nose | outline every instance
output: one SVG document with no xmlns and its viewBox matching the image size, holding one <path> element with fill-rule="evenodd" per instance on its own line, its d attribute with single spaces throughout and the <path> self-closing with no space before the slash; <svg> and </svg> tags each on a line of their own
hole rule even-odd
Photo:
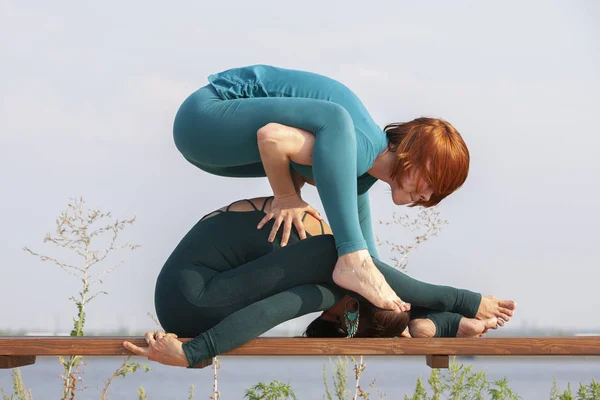
<svg viewBox="0 0 600 400">
<path fill-rule="evenodd" d="M 429 201 L 433 193 L 433 190 L 430 188 L 426 188 L 425 190 L 421 191 L 421 192 L 420 196 L 422 201 L 427 202 Z"/>
</svg>

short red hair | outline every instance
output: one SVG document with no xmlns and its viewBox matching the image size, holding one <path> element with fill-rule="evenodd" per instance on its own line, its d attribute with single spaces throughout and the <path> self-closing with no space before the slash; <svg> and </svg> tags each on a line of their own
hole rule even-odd
<svg viewBox="0 0 600 400">
<path fill-rule="evenodd" d="M 433 189 L 433 193 L 429 201 L 416 201 L 410 206 L 418 206 L 431 207 L 459 188 L 465 181 L 468 175 L 470 159 L 468 148 L 458 131 L 449 123 L 441 119 L 421 117 L 409 122 L 388 124 L 384 129 L 389 141 L 388 149 L 396 153 L 396 160 L 391 172 L 391 177 L 397 181 L 400 185 L 405 174 L 412 170 L 416 170 L 417 175 Z M 417 182 L 421 182 L 420 178 Z"/>
</svg>

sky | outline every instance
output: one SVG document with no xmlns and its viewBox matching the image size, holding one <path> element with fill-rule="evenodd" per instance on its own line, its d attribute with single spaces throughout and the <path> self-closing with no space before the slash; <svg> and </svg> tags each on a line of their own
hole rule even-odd
<svg viewBox="0 0 600 400">
<path fill-rule="evenodd" d="M 321 73 L 343 82 L 359 96 L 379 126 L 422 116 L 441 117 L 451 122 L 462 134 L 471 152 L 471 170 L 466 185 L 439 205 L 440 217 L 449 220 L 440 233 L 409 255 L 408 274 L 429 282 L 457 286 L 518 301 L 517 314 L 504 330 L 529 327 L 600 330 L 598 288 L 598 225 L 600 115 L 600 5 L 593 1 L 417 2 L 401 1 L 359 2 L 310 0 L 292 3 L 269 0 L 225 2 L 178 1 L 172 4 L 154 1 L 53 2 L 0 0 L 0 175 L 2 228 L 0 232 L 0 329 L 70 332 L 75 306 L 67 299 L 80 290 L 80 281 L 22 251 L 24 245 L 49 255 L 66 257 L 41 241 L 72 197 L 84 196 L 88 204 L 122 218 L 137 216 L 136 224 L 123 233 L 123 240 L 142 245 L 138 250 L 115 255 L 105 269 L 122 260 L 124 264 L 96 289 L 109 292 L 88 304 L 86 328 L 97 331 L 153 329 L 153 293 L 156 276 L 175 245 L 202 215 L 240 198 L 271 194 L 266 179 L 230 179 L 208 175 L 185 161 L 172 141 L 172 122 L 179 105 L 190 93 L 207 83 L 206 76 L 226 69 L 260 63 Z M 370 190 L 374 221 L 390 221 L 393 213 L 414 215 L 414 210 L 393 205 L 385 184 L 379 183 Z M 414 234 L 403 227 L 375 225 L 378 238 L 408 244 Z M 315 188 L 307 188 L 302 195 L 312 205 L 322 210 Z M 307 318 L 285 325 L 292 334 L 300 334 Z M 382 247 L 384 261 L 393 255 Z"/>
</svg>

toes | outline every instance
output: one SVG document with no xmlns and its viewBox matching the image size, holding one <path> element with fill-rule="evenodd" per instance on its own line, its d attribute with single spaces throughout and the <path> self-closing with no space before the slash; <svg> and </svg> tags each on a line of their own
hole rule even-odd
<svg viewBox="0 0 600 400">
<path fill-rule="evenodd" d="M 398 297 L 395 301 L 395 303 L 399 310 L 403 312 L 405 311 L 409 311 L 411 307 L 411 305 L 410 304 L 405 302 L 399 298 Z"/>
<path fill-rule="evenodd" d="M 505 324 L 505 320 L 504 320 L 501 318 L 500 317 L 497 321 L 499 326 L 503 327 Z"/>
<path fill-rule="evenodd" d="M 499 305 L 504 308 L 511 310 L 515 310 L 516 306 L 516 304 L 514 301 L 510 300 L 502 300 L 504 301 L 500 301 Z"/>
<path fill-rule="evenodd" d="M 499 316 L 499 318 L 503 319 L 506 322 L 510 321 L 510 316 L 506 314 L 502 313 L 500 313 Z"/>
<path fill-rule="evenodd" d="M 500 312 L 512 317 L 514 315 L 514 311 L 512 309 L 506 308 L 502 308 L 501 306 L 500 311 Z"/>
<path fill-rule="evenodd" d="M 387 301 L 382 308 L 398 312 L 402 311 L 400 305 L 401 301 Z"/>
<path fill-rule="evenodd" d="M 486 321 L 486 330 L 489 330 L 487 329 L 492 328 L 498 325 L 498 318 L 494 317 Z"/>
</svg>

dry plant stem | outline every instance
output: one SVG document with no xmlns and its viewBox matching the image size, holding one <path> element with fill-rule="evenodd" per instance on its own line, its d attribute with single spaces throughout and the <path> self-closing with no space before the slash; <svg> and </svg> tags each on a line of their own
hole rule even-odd
<svg viewBox="0 0 600 400">
<path fill-rule="evenodd" d="M 103 291 L 90 294 L 90 287 L 97 283 L 103 283 L 99 277 L 114 271 L 121 265 L 117 264 L 111 268 L 92 274 L 91 269 L 97 264 L 105 260 L 108 255 L 114 251 L 127 248 L 134 250 L 140 246 L 126 243 L 122 245 L 117 245 L 117 239 L 121 231 L 135 222 L 135 217 L 121 221 L 117 220 L 103 227 L 95 228 L 101 221 L 111 217 L 111 213 L 104 213 L 96 209 L 85 207 L 85 202 L 82 197 L 78 199 L 72 199 L 67 208 L 56 220 L 56 229 L 54 234 L 48 233 L 44 239 L 44 243 L 49 242 L 57 246 L 71 251 L 82 260 L 79 266 L 60 261 L 53 257 L 39 254 L 26 247 L 23 250 L 32 255 L 39 257 L 41 261 L 48 261 L 58 266 L 69 274 L 75 276 L 81 281 L 83 286 L 77 297 L 70 298 L 77 306 L 77 316 L 74 320 L 74 326 L 70 336 L 84 336 L 85 314 L 86 305 L 98 295 L 107 293 Z M 73 372 L 74 368 L 78 370 L 82 357 L 78 356 L 71 356 L 68 361 L 60 360 L 65 369 L 62 400 L 66 400 L 70 394 L 73 399 L 77 377 Z M 107 234 L 110 234 L 107 247 L 95 249 L 91 246 Z"/>
<path fill-rule="evenodd" d="M 214 357 L 213 360 L 213 394 L 214 395 L 210 396 L 210 399 L 216 400 L 220 399 L 220 393 L 218 390 L 218 375 L 217 371 L 220 367 L 220 363 L 218 359 L 218 357 Z"/>
<path fill-rule="evenodd" d="M 126 366 L 128 361 L 130 360 L 131 356 L 127 357 L 121 365 L 112 375 L 107 381 L 102 392 L 101 396 L 101 400 L 105 400 L 108 389 L 112 383 L 115 378 L 120 375 L 120 371 L 122 371 Z"/>
<path fill-rule="evenodd" d="M 161 329 L 162 329 L 162 327 L 156 316 L 150 312 L 149 313 L 148 311 L 147 316 L 152 319 L 155 324 Z"/>
<path fill-rule="evenodd" d="M 351 361 L 355 362 L 355 366 L 354 367 L 356 384 L 355 385 L 355 393 L 353 399 L 353 400 L 357 400 L 359 396 L 364 398 L 364 391 L 361 389 L 359 381 L 360 381 L 360 377 L 362 373 L 366 368 L 366 366 L 363 362 L 363 356 L 360 356 L 359 362 L 360 363 L 356 364 L 356 360 L 353 356 Z"/>
<path fill-rule="evenodd" d="M 388 225 L 396 224 L 406 228 L 410 228 L 413 231 L 421 231 L 425 226 L 425 232 L 415 237 L 411 245 L 399 245 L 388 240 L 382 241 L 377 238 L 377 244 L 380 246 L 384 244 L 390 247 L 392 252 L 399 253 L 400 257 L 394 256 L 391 258 L 395 263 L 395 268 L 405 271 L 408 263 L 408 257 L 409 253 L 419 247 L 419 245 L 440 233 L 442 225 L 448 224 L 448 221 L 440 218 L 436 206 L 429 208 L 424 208 L 419 211 L 416 218 L 411 221 L 408 215 L 398 217 L 394 213 L 391 222 L 387 222 L 379 221 L 380 224 Z"/>
</svg>

